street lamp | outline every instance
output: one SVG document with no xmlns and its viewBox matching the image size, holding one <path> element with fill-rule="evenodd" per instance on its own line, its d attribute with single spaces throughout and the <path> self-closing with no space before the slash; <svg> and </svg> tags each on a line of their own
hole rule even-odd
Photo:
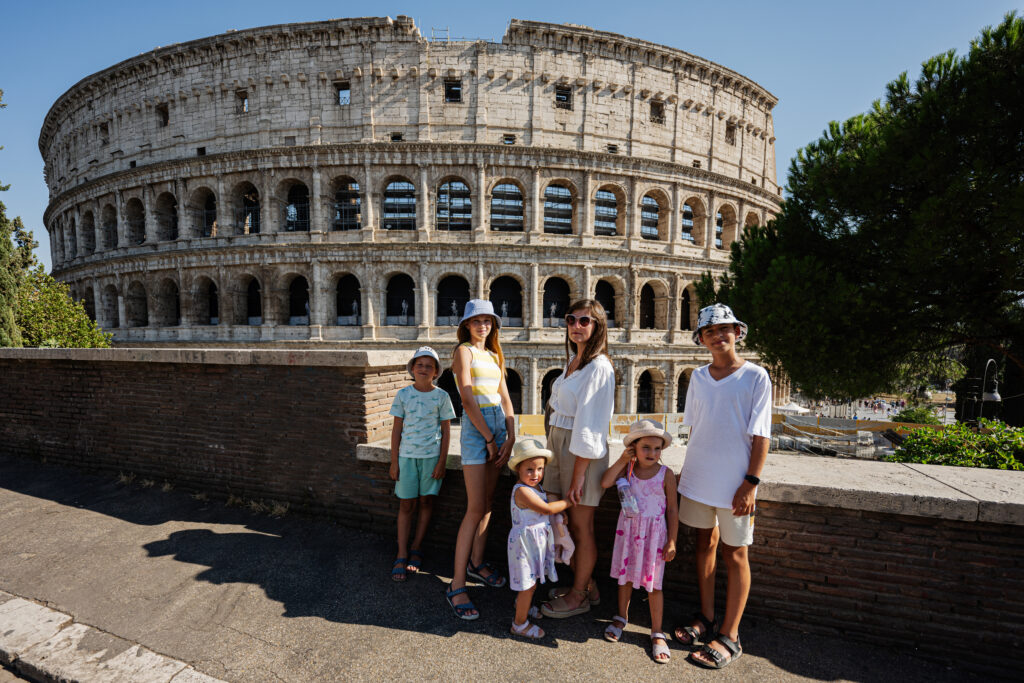
<svg viewBox="0 0 1024 683">
<path fill-rule="evenodd" d="M 981 397 L 981 404 L 979 408 L 979 418 L 983 416 L 984 402 L 987 400 L 997 402 L 1001 401 L 1001 397 L 998 392 L 998 383 L 994 375 L 994 386 L 992 392 L 985 391 L 986 387 L 985 380 L 987 376 L 987 370 L 990 364 L 996 364 L 995 360 L 991 358 L 987 360 L 984 370 L 981 388 L 982 392 Z"/>
</svg>

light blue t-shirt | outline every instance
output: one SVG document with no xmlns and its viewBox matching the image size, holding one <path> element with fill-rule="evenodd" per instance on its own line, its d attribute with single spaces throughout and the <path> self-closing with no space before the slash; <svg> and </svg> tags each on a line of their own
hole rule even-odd
<svg viewBox="0 0 1024 683">
<path fill-rule="evenodd" d="M 441 421 L 454 419 L 456 415 L 448 392 L 436 387 L 430 392 L 420 392 L 412 384 L 399 390 L 390 409 L 390 415 L 404 419 L 399 452 L 399 457 L 414 458 L 429 458 L 438 457 L 440 453 L 441 429 Z"/>
</svg>

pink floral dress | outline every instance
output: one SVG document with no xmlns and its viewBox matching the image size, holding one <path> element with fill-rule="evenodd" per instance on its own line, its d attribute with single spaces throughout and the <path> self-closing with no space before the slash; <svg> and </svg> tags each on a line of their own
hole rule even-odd
<svg viewBox="0 0 1024 683">
<path fill-rule="evenodd" d="M 640 514 L 635 517 L 627 517 L 621 510 L 618 520 L 611 566 L 611 575 L 621 585 L 631 582 L 636 589 L 642 587 L 648 591 L 661 590 L 665 566 L 663 549 L 667 541 L 666 502 L 664 487 L 664 475 L 667 468 L 663 465 L 656 475 L 644 481 L 630 474 L 629 480 L 632 491 L 637 500 Z"/>
</svg>

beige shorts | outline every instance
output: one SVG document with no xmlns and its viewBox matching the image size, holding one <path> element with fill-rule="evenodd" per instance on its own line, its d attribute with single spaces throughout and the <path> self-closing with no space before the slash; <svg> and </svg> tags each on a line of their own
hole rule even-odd
<svg viewBox="0 0 1024 683">
<path fill-rule="evenodd" d="M 571 485 L 576 457 L 569 452 L 569 446 L 572 434 L 571 430 L 551 426 L 548 433 L 547 446 L 554 455 L 545 468 L 543 487 L 546 492 L 556 494 L 564 498 Z M 600 484 L 601 479 L 609 464 L 609 455 L 607 451 L 602 458 L 592 460 L 587 468 L 585 476 L 580 504 L 594 507 L 598 506 L 604 491 Z"/>
<path fill-rule="evenodd" d="M 720 539 L 722 543 L 734 547 L 749 546 L 753 543 L 754 520 L 754 513 L 738 517 L 733 515 L 731 508 L 719 508 L 695 501 L 684 496 L 680 496 L 678 508 L 679 521 L 688 526 L 700 529 L 711 529 L 718 525 L 720 529 Z"/>
</svg>

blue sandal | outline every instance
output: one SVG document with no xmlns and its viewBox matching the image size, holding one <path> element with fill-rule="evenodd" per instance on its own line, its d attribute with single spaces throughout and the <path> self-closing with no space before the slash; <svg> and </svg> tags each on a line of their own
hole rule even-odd
<svg viewBox="0 0 1024 683">
<path fill-rule="evenodd" d="M 407 558 L 397 558 L 394 562 L 390 573 L 391 575 L 391 579 L 396 582 L 404 582 L 407 577 L 407 572 L 406 568 L 407 562 Z"/>
<path fill-rule="evenodd" d="M 407 564 L 407 570 L 413 572 L 419 572 L 423 559 L 423 555 L 421 551 L 417 550 L 413 550 L 409 552 L 410 558 Z"/>
<path fill-rule="evenodd" d="M 474 567 L 471 562 L 467 564 L 467 574 L 471 577 L 480 581 L 491 587 L 498 588 L 503 588 L 506 584 L 506 578 L 499 573 L 496 568 L 486 561 L 475 567 Z M 491 573 L 485 576 L 480 573 L 482 569 L 487 569 Z"/>
<path fill-rule="evenodd" d="M 453 597 L 467 592 L 467 588 L 464 587 L 446 592 L 446 598 L 458 617 L 463 620 L 475 620 L 479 618 L 479 612 L 475 607 L 471 601 L 463 604 L 455 604 L 452 600 Z M 476 612 L 472 614 L 469 612 Z"/>
</svg>

